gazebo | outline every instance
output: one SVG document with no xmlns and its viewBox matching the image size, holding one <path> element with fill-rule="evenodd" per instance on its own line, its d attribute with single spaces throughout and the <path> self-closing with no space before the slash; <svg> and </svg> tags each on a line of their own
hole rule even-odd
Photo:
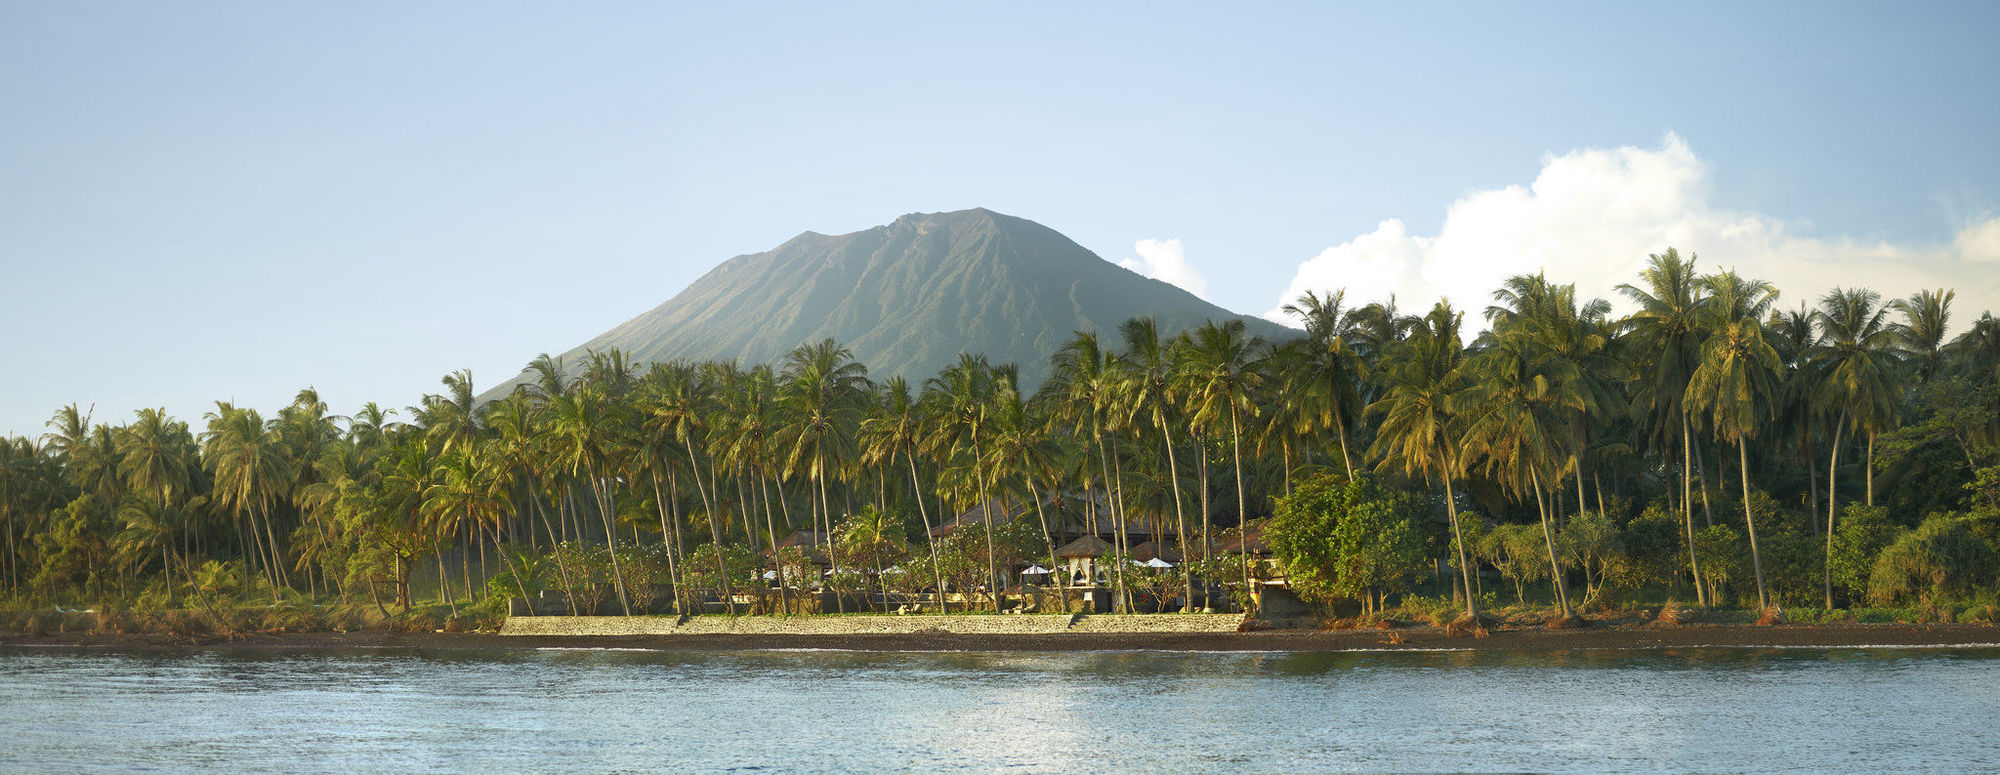
<svg viewBox="0 0 2000 775">
<path fill-rule="evenodd" d="M 1111 607 L 1112 595 L 1108 593 L 1107 580 L 1100 577 L 1104 572 L 1101 566 L 1102 559 L 1115 551 L 1109 543 L 1093 535 L 1086 535 L 1067 544 L 1056 551 L 1056 556 L 1065 563 L 1069 574 L 1067 587 L 1081 592 L 1085 613 L 1109 611 Z"/>
</svg>

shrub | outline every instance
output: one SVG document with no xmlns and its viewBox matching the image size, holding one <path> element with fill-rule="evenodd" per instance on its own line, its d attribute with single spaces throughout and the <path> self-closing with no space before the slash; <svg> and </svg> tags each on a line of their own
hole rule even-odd
<svg viewBox="0 0 2000 775">
<path fill-rule="evenodd" d="M 1963 594 L 1992 573 L 1993 549 L 1975 535 L 1973 521 L 1957 515 L 1939 514 L 1928 518 L 1914 530 L 1901 536 L 1877 557 L 1869 581 L 1869 598 L 1878 604 L 1897 603 L 1913 598 L 1924 607 L 1954 595 Z"/>
</svg>

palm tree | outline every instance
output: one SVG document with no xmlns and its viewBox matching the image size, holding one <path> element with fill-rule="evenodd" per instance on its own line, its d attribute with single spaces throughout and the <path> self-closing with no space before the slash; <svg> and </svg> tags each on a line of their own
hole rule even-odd
<svg viewBox="0 0 2000 775">
<path fill-rule="evenodd" d="M 787 355 L 782 377 L 784 402 L 791 416 L 778 441 L 784 451 L 785 475 L 789 477 L 802 470 L 813 484 L 827 535 L 831 536 L 833 523 L 827 482 L 841 462 L 853 455 L 862 406 L 868 394 L 867 367 L 852 359 L 852 352 L 829 338 L 815 344 L 797 347 Z M 839 570 L 838 550 L 829 542 L 829 559 L 835 571 Z M 836 593 L 836 608 L 845 609 Z"/>
<path fill-rule="evenodd" d="M 620 458 L 625 433 L 631 425 L 624 416 L 624 405 L 608 400 L 601 386 L 587 380 L 574 389 L 550 400 L 550 451 L 558 467 L 571 477 L 586 477 L 604 527 L 616 594 L 624 615 L 632 615 L 616 545 L 615 508 L 615 488 L 606 473 L 615 468 L 614 458 Z"/>
<path fill-rule="evenodd" d="M 1904 316 L 1904 323 L 1894 325 L 1901 346 L 1918 364 L 1917 372 L 1920 384 L 1928 384 L 1941 371 L 1950 315 L 1950 306 L 1955 297 L 1955 291 L 1941 288 L 1934 291 L 1921 291 L 1907 298 L 1890 301 L 1890 306 Z"/>
<path fill-rule="evenodd" d="M 1344 289 L 1322 296 L 1310 291 L 1281 309 L 1303 320 L 1307 334 L 1297 352 L 1301 357 L 1295 367 L 1301 370 L 1302 403 L 1308 404 L 1319 426 L 1334 432 L 1339 441 L 1343 465 L 1350 479 L 1355 473 L 1349 448 L 1350 422 L 1360 413 L 1362 402 L 1358 387 L 1368 376 L 1360 355 L 1349 345 L 1359 332 L 1361 318 L 1352 310 L 1343 310 Z"/>
<path fill-rule="evenodd" d="M 1097 450 L 1101 475 L 1106 487 L 1106 507 L 1111 511 L 1116 549 L 1121 554 L 1129 552 L 1129 537 L 1122 507 L 1122 488 L 1118 488 L 1105 441 L 1108 426 L 1115 421 L 1114 409 L 1122 367 L 1117 357 L 1102 347 L 1096 333 L 1078 331 L 1072 340 L 1052 356 L 1052 375 L 1042 390 L 1053 409 L 1049 421 L 1064 424 L 1080 435 L 1087 434 Z M 1123 564 L 1114 564 L 1113 577 L 1115 600 L 1126 600 L 1127 591 Z"/>
<path fill-rule="evenodd" d="M 1448 516 L 1451 523 L 1468 613 L 1476 622 L 1480 613 L 1469 559 L 1456 505 L 1452 475 L 1462 467 L 1451 403 L 1466 382 L 1459 332 L 1463 314 L 1453 311 L 1447 301 L 1440 301 L 1415 329 L 1394 348 L 1396 354 L 1384 368 L 1385 396 L 1368 407 L 1368 413 L 1383 416 L 1370 454 L 1381 460 L 1378 469 L 1421 478 L 1442 477 Z"/>
<path fill-rule="evenodd" d="M 1261 387 L 1264 378 L 1256 358 L 1263 340 L 1245 335 L 1246 325 L 1241 319 L 1219 323 L 1211 321 L 1194 332 L 1183 368 L 1183 394 L 1190 397 L 1192 423 L 1200 427 L 1212 427 L 1226 416 L 1229 424 L 1238 508 L 1237 513 L 1239 526 L 1248 521 L 1247 500 L 1243 476 L 1241 416 L 1246 413 L 1255 416 L 1259 411 L 1253 397 Z M 1348 460 L 1345 440 L 1347 419 L 1357 413 L 1350 411 L 1335 411 L 1333 429 L 1342 436 L 1343 462 Z M 1204 560 L 1208 559 L 1208 514 L 1204 511 Z M 1334 344 L 1342 350 L 1345 344 Z"/>
<path fill-rule="evenodd" d="M 510 556 L 502 549 L 499 528 L 503 516 L 511 507 L 506 478 L 507 460 L 498 456 L 499 446 L 490 440 L 476 446 L 455 448 L 438 457 L 431 484 L 424 491 L 424 513 L 434 524 L 442 526 L 462 523 L 476 533 L 481 527 L 486 529 L 496 550 L 502 555 L 524 598 L 531 597 Z M 475 596 L 468 581 L 468 597 Z"/>
<path fill-rule="evenodd" d="M 1535 352 L 1531 332 L 1515 325 L 1496 332 L 1487 348 L 1467 363 L 1473 375 L 1467 390 L 1454 398 L 1454 412 L 1466 416 L 1461 453 L 1483 457 L 1493 478 L 1514 492 L 1531 491 L 1539 511 L 1555 595 L 1565 617 L 1571 615 L 1563 576 L 1555 546 L 1552 521 L 1545 497 L 1542 471 L 1553 461 L 1564 457 L 1562 415 L 1583 410 L 1583 400 L 1562 388 L 1575 382 L 1551 376 L 1549 364 Z"/>
<path fill-rule="evenodd" d="M 1712 413 L 1715 431 L 1739 447 L 1739 471 L 1742 482 L 1742 500 L 1758 589 L 1760 610 L 1769 607 L 1750 495 L 1747 442 L 1757 434 L 1760 416 L 1767 416 L 1776 391 L 1775 378 L 1782 365 L 1775 351 L 1764 341 L 1762 328 L 1756 315 L 1747 315 L 1730 324 L 1720 327 L 1704 346 L 1702 363 L 1691 380 L 1686 400 L 1692 411 Z"/>
<path fill-rule="evenodd" d="M 989 597 L 997 610 L 999 606 L 997 581 L 1000 577 L 995 560 L 996 553 L 992 530 L 994 517 L 987 502 L 991 489 L 989 479 L 980 463 L 984 458 L 984 444 L 992 435 L 994 381 L 993 370 L 983 356 L 961 353 L 958 360 L 927 381 L 921 403 L 926 407 L 930 454 L 941 460 L 956 459 L 965 462 L 974 480 L 971 488 L 975 507 L 984 509 L 982 523 L 985 535 Z"/>
<path fill-rule="evenodd" d="M 940 612 L 946 612 L 945 589 L 932 522 L 929 518 L 916 458 L 924 442 L 923 417 L 906 380 L 898 375 L 878 385 L 878 399 L 870 416 L 860 424 L 860 438 L 864 464 L 887 467 L 893 466 L 895 457 L 900 454 L 907 464 L 912 495 L 916 500 L 924 531 L 936 588 L 936 601 Z"/>
<path fill-rule="evenodd" d="M 230 506 L 248 525 L 252 545 L 259 545 L 257 534 L 260 521 L 263 534 L 263 559 L 276 600 L 277 589 L 288 586 L 283 569 L 282 556 L 271 523 L 271 507 L 280 487 L 294 479 L 289 456 L 282 442 L 254 409 L 238 408 L 227 402 L 217 402 L 217 410 L 206 415 L 208 426 L 202 437 L 207 467 L 215 478 L 215 495 Z"/>
<path fill-rule="evenodd" d="M 1834 289 L 1821 297 L 1817 318 L 1825 340 L 1808 354 L 1811 359 L 1819 363 L 1821 381 L 1815 391 L 1825 407 L 1839 409 L 1840 418 L 1835 425 L 1829 465 L 1828 506 L 1826 542 L 1828 562 L 1824 581 L 1825 605 L 1831 610 L 1831 555 L 1837 508 L 1837 468 L 1843 435 L 1849 427 L 1867 431 L 1869 439 L 1867 469 L 1872 469 L 1874 435 L 1886 426 L 1893 414 L 1896 395 L 1890 349 L 1898 332 L 1886 322 L 1889 308 L 1879 304 L 1880 295 L 1870 289 Z M 1872 470 L 1867 470 L 1867 503 L 1873 505 Z"/>
<path fill-rule="evenodd" d="M 1173 416 L 1178 400 L 1175 376 L 1179 370 L 1179 355 L 1171 345 L 1160 337 L 1157 325 L 1151 316 L 1129 319 L 1119 327 L 1126 350 L 1127 368 L 1121 391 L 1121 413 L 1135 421 L 1142 417 L 1160 431 L 1166 455 L 1167 471 L 1175 511 L 1176 529 L 1180 552 L 1183 558 L 1193 557 L 1187 544 L 1187 529 L 1172 428 L 1176 420 Z M 1182 574 L 1185 585 L 1184 612 L 1193 612 L 1192 574 Z"/>
<path fill-rule="evenodd" d="M 1706 337 L 1702 327 L 1707 301 L 1695 270 L 1696 255 L 1681 259 L 1676 249 L 1669 247 L 1665 253 L 1649 255 L 1649 267 L 1641 273 L 1645 288 L 1623 283 L 1617 288 L 1641 308 L 1626 321 L 1637 360 L 1636 402 L 1649 408 L 1657 439 L 1671 439 L 1677 429 L 1680 437 L 1682 482 L 1680 504 L 1684 520 L 1690 568 L 1699 604 L 1707 604 L 1694 537 L 1692 513 L 1693 438 L 1685 403 L 1686 387 L 1699 363 L 1700 347 Z"/>
</svg>

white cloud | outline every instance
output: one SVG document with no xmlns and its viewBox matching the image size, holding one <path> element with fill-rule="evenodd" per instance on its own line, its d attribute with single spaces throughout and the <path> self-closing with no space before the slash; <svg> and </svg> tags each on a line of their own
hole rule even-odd
<svg viewBox="0 0 2000 775">
<path fill-rule="evenodd" d="M 1203 299 L 1207 299 L 1207 281 L 1186 258 L 1183 243 L 1177 239 L 1139 239 L 1133 247 L 1139 258 L 1122 260 L 1118 265 L 1147 277 L 1162 280 L 1186 290 Z"/>
<path fill-rule="evenodd" d="M 1785 308 L 1814 299 L 1834 285 L 1870 287 L 1893 299 L 1924 288 L 1951 287 L 1959 291 L 1953 314 L 1957 330 L 1984 310 L 2000 310 L 2000 217 L 1967 225 L 1950 244 L 1926 245 L 1793 236 L 1782 220 L 1759 213 L 1721 209 L 1711 201 L 1709 168 L 1679 136 L 1669 133 L 1658 148 L 1586 149 L 1544 158 L 1542 170 L 1530 185 L 1477 192 L 1450 204 L 1438 235 L 1410 235 L 1400 219 L 1385 220 L 1373 231 L 1331 247 L 1303 263 L 1268 318 L 1295 325 L 1275 308 L 1309 290 L 1347 289 L 1349 303 L 1359 305 L 1395 294 L 1403 310 L 1421 312 L 1440 296 L 1467 312 L 1467 325 L 1480 326 L 1491 293 L 1507 276 L 1545 271 L 1553 282 L 1575 282 L 1581 295 L 1607 298 L 1620 310 L 1627 308 L 1614 286 L 1636 280 L 1649 255 L 1671 246 L 1699 255 L 1704 272 L 1727 268 L 1777 284 Z"/>
</svg>

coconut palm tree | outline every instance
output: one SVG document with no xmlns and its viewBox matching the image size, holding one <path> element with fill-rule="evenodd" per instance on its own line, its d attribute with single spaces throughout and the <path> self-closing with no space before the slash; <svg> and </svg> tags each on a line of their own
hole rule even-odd
<svg viewBox="0 0 2000 775">
<path fill-rule="evenodd" d="M 1466 390 L 1453 398 L 1453 412 L 1465 417 L 1461 454 L 1485 460 L 1489 477 L 1516 493 L 1531 492 L 1539 512 L 1555 596 L 1565 617 L 1571 614 L 1554 538 L 1554 530 L 1546 499 L 1543 473 L 1553 461 L 1570 457 L 1564 445 L 1569 435 L 1563 425 L 1563 416 L 1583 410 L 1583 402 L 1576 392 L 1564 389 L 1576 383 L 1553 374 L 1552 363 L 1538 354 L 1530 329 L 1511 325 L 1491 336 L 1486 348 L 1467 362 L 1472 376 Z"/>
<path fill-rule="evenodd" d="M 272 526 L 271 507 L 280 494 L 280 489 L 293 479 L 290 456 L 281 439 L 266 424 L 254 409 L 238 408 L 227 402 L 217 402 L 217 410 L 206 415 L 208 426 L 202 437 L 205 462 L 214 479 L 214 495 L 243 518 L 249 529 L 250 545 L 260 545 L 257 533 L 261 525 L 263 560 L 276 600 L 279 588 L 289 587 L 283 568 L 282 555 Z"/>
<path fill-rule="evenodd" d="M 986 543 L 987 574 L 985 578 L 991 600 L 997 611 L 999 574 L 992 531 L 994 517 L 987 502 L 993 486 L 981 462 L 986 459 L 984 446 L 992 437 L 994 421 L 994 372 L 983 356 L 961 353 L 958 360 L 927 381 L 921 402 L 927 418 L 928 454 L 942 461 L 956 461 L 971 474 L 972 503 L 978 508 L 987 509 L 982 520 Z"/>
<path fill-rule="evenodd" d="M 1119 554 L 1129 553 L 1129 538 L 1118 479 L 1113 473 L 1112 458 L 1105 443 L 1107 432 L 1115 421 L 1115 406 L 1122 369 L 1119 359 L 1102 346 L 1096 332 L 1079 332 L 1051 357 L 1052 374 L 1041 390 L 1051 408 L 1050 421 L 1064 425 L 1077 435 L 1086 435 L 1096 448 L 1101 476 L 1106 488 L 1106 507 L 1111 512 L 1116 550 Z M 1122 563 L 1114 565 L 1113 579 L 1115 600 L 1126 600 L 1125 568 Z"/>
<path fill-rule="evenodd" d="M 936 592 L 936 603 L 940 612 L 946 611 L 945 585 L 938 559 L 938 550 L 924 495 L 916 459 L 924 443 L 923 416 L 906 380 L 899 375 L 879 384 L 872 412 L 859 427 L 862 460 L 866 465 L 893 467 L 895 456 L 901 455 L 907 465 L 912 496 L 916 500 L 925 535 Z"/>
<path fill-rule="evenodd" d="M 833 521 L 827 483 L 842 463 L 854 456 L 856 434 L 864 404 L 869 394 L 866 366 L 854 360 L 851 351 L 829 338 L 814 344 L 797 347 L 787 355 L 782 376 L 783 402 L 791 416 L 777 439 L 787 478 L 802 472 L 812 484 L 827 536 L 832 534 Z M 829 542 L 829 559 L 835 571 L 839 571 L 839 554 L 835 546 Z M 845 606 L 836 594 L 836 607 Z"/>
<path fill-rule="evenodd" d="M 1248 520 L 1247 497 L 1244 486 L 1242 451 L 1242 415 L 1248 414 L 1254 417 L 1260 412 L 1253 398 L 1261 388 L 1264 377 L 1257 359 L 1263 343 L 1260 338 L 1246 336 L 1246 324 L 1239 319 L 1220 323 L 1209 321 L 1194 332 L 1183 366 L 1183 394 L 1189 397 L 1191 422 L 1198 427 L 1216 427 L 1226 418 L 1230 435 L 1238 507 L 1237 512 L 1239 525 Z M 1349 461 L 1345 439 L 1347 421 L 1358 414 L 1350 402 L 1348 409 L 1334 412 L 1332 429 L 1342 436 L 1343 462 Z M 1203 560 L 1208 559 L 1210 530 L 1204 513 L 1203 535 L 1204 539 Z M 1344 342 L 1328 346 L 1345 349 Z M 1350 387 L 1349 396 L 1358 402 Z"/>
<path fill-rule="evenodd" d="M 1361 317 L 1352 310 L 1343 309 L 1344 289 L 1322 296 L 1310 291 L 1283 307 L 1283 311 L 1300 319 L 1305 325 L 1306 337 L 1296 351 L 1300 357 L 1292 366 L 1300 371 L 1299 386 L 1305 389 L 1293 400 L 1307 405 L 1317 427 L 1332 431 L 1338 438 L 1344 468 L 1350 479 L 1355 473 L 1349 447 L 1350 423 L 1361 413 L 1362 399 L 1358 388 L 1367 378 L 1368 371 L 1360 356 L 1350 344 L 1359 334 Z"/>
<path fill-rule="evenodd" d="M 1625 321 L 1636 362 L 1635 404 L 1645 407 L 1651 420 L 1655 439 L 1665 441 L 1680 436 L 1681 509 L 1684 521 L 1690 571 L 1700 604 L 1707 605 L 1698 554 L 1695 549 L 1692 516 L 1693 437 L 1685 404 L 1686 386 L 1699 364 L 1700 348 L 1707 336 L 1702 328 L 1708 302 L 1695 269 L 1696 255 L 1690 254 L 1684 261 L 1674 247 L 1649 256 L 1649 266 L 1640 274 L 1645 287 L 1622 283 L 1618 289 L 1641 308 Z"/>
<path fill-rule="evenodd" d="M 1904 316 L 1904 321 L 1893 326 L 1902 349 L 1917 362 L 1917 374 L 1920 384 L 1928 384 L 1942 369 L 1951 306 L 1956 291 L 1941 288 L 1934 291 L 1920 291 L 1907 298 L 1890 301 L 1890 306 Z"/>
<path fill-rule="evenodd" d="M 1889 307 L 1880 304 L 1880 295 L 1870 289 L 1835 289 L 1822 296 L 1816 318 L 1825 339 L 1807 355 L 1819 364 L 1820 381 L 1815 390 L 1825 408 L 1838 410 L 1829 465 L 1826 576 L 1824 580 L 1825 604 L 1831 609 L 1831 551 L 1837 511 L 1837 467 L 1844 433 L 1851 428 L 1868 433 L 1866 504 L 1873 504 L 1873 437 L 1891 421 L 1898 395 L 1893 379 L 1894 365 L 1890 351 L 1898 332 L 1887 321 Z"/>
<path fill-rule="evenodd" d="M 1761 554 L 1751 505 L 1747 448 L 1748 440 L 1756 435 L 1762 420 L 1770 417 L 1772 403 L 1778 392 L 1776 380 L 1782 366 L 1776 351 L 1763 340 L 1763 329 L 1756 316 L 1745 316 L 1730 324 L 1719 326 L 1704 347 L 1702 363 L 1690 382 L 1686 399 L 1691 411 L 1711 414 L 1717 435 L 1735 443 L 1739 449 L 1739 471 L 1742 482 L 1742 501 L 1758 590 L 1760 609 L 1768 608 L 1770 603 L 1761 567 Z"/>
<path fill-rule="evenodd" d="M 1451 523 L 1468 613 L 1476 621 L 1479 615 L 1472 570 L 1457 509 L 1452 476 L 1462 468 L 1462 456 L 1451 404 L 1467 382 L 1460 336 L 1462 313 L 1452 310 L 1448 302 L 1442 300 L 1393 349 L 1394 353 L 1382 370 L 1385 395 L 1368 407 L 1367 412 L 1382 417 L 1370 455 L 1381 461 L 1377 468 L 1427 480 L 1439 476 L 1444 486 L 1448 518 Z"/>
<path fill-rule="evenodd" d="M 632 424 L 625 415 L 625 405 L 609 400 L 599 383 L 585 380 L 581 385 L 550 400 L 549 450 L 558 468 L 573 478 L 584 478 L 592 494 L 605 531 L 615 590 L 623 614 L 629 616 L 631 611 L 616 545 L 615 506 L 615 488 L 608 475 L 623 456 L 621 447 Z"/>
<path fill-rule="evenodd" d="M 1173 432 L 1179 400 L 1176 382 L 1180 357 L 1176 347 L 1161 338 L 1156 322 L 1150 316 L 1126 320 L 1119 329 L 1124 344 L 1127 368 L 1120 392 L 1120 411 L 1130 422 L 1143 423 L 1161 433 L 1163 447 L 1166 453 L 1166 469 L 1174 506 L 1177 537 L 1182 558 L 1193 557 L 1187 544 L 1187 529 Z M 1184 611 L 1193 612 L 1192 574 L 1182 574 L 1185 585 Z"/>
</svg>

